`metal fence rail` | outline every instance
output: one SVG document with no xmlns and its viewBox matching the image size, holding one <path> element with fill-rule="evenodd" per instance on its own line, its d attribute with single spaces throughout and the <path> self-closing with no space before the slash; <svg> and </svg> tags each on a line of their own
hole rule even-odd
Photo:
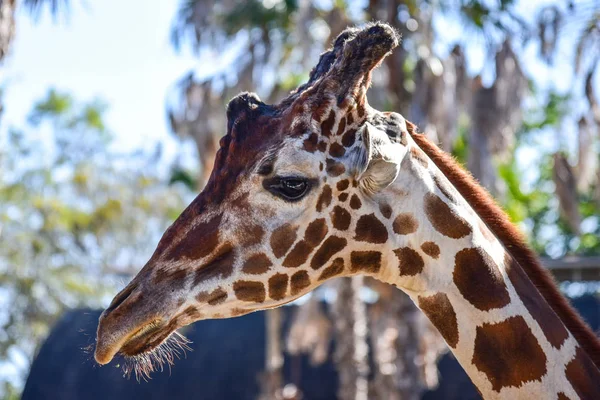
<svg viewBox="0 0 600 400">
<path fill-rule="evenodd" d="M 558 281 L 600 281 L 600 256 L 592 256 L 588 257 L 582 256 L 569 256 L 559 259 L 542 258 L 541 260 L 543 265 L 550 270 Z"/>
</svg>

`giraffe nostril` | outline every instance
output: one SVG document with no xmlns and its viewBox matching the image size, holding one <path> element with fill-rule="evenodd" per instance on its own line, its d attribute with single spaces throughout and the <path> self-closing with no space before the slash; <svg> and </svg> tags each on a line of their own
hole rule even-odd
<svg viewBox="0 0 600 400">
<path fill-rule="evenodd" d="M 111 312 L 117 308 L 130 296 L 137 286 L 130 284 L 118 294 L 115 297 L 109 306 L 104 312 L 103 314 L 105 315 Z"/>
</svg>

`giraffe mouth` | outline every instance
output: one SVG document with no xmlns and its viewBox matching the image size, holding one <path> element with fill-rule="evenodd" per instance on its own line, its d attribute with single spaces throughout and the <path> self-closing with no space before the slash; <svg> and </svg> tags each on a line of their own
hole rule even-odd
<svg viewBox="0 0 600 400">
<path fill-rule="evenodd" d="M 150 352 L 161 345 L 177 328 L 169 324 L 166 325 L 159 320 L 154 320 L 146 324 L 145 324 L 138 329 L 130 336 L 126 340 L 121 346 L 118 352 L 127 357 L 133 357 Z"/>
<path fill-rule="evenodd" d="M 188 345 L 190 341 L 176 331 L 178 327 L 175 321 L 166 323 L 162 320 L 156 319 L 135 328 L 122 336 L 116 335 L 113 340 L 97 341 L 95 356 L 97 362 L 102 365 L 107 364 L 118 354 L 124 357 L 123 371 L 125 377 L 129 378 L 133 373 L 138 381 L 150 379 L 150 374 L 158 369 L 162 370 L 164 366 L 171 367 L 177 359 L 192 350 Z"/>
<path fill-rule="evenodd" d="M 118 353 L 126 357 L 135 357 L 146 353 L 150 353 L 168 339 L 177 328 L 174 324 L 166 324 L 159 319 L 154 319 L 141 325 L 127 332 L 112 334 L 98 336 L 95 351 L 95 358 L 98 363 L 103 365 L 109 363 L 114 357 Z"/>
</svg>

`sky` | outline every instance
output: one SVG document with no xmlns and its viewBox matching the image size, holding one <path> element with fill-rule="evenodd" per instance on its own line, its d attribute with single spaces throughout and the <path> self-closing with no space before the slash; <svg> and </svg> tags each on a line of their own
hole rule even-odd
<svg viewBox="0 0 600 400">
<path fill-rule="evenodd" d="M 47 11 L 36 21 L 23 9 L 18 12 L 16 38 L 9 55 L 0 71 L 0 81 L 5 87 L 3 125 L 22 126 L 34 102 L 44 97 L 50 87 L 65 91 L 84 101 L 100 98 L 109 104 L 109 109 L 106 115 L 107 126 L 117 134 L 117 143 L 127 149 L 143 147 L 160 140 L 175 145 L 165 117 L 165 103 L 166 93 L 176 80 L 195 67 L 198 61 L 188 54 L 176 54 L 169 41 L 169 33 L 171 22 L 176 13 L 179 1 L 142 0 L 133 1 L 109 0 L 83 2 L 73 0 L 67 12 L 61 14 L 55 23 Z"/>
<path fill-rule="evenodd" d="M 39 19 L 32 18 L 23 8 L 18 12 L 16 37 L 11 52 L 0 69 L 0 82 L 5 88 L 3 126 L 22 126 L 34 102 L 43 98 L 50 87 L 70 93 L 83 102 L 97 97 L 110 104 L 106 117 L 107 126 L 117 135 L 116 144 L 124 150 L 150 146 L 158 140 L 166 144 L 166 151 L 175 152 L 176 143 L 166 123 L 165 102 L 169 90 L 179 78 L 192 70 L 197 71 L 219 68 L 218 55 L 209 54 L 199 60 L 188 52 L 177 53 L 169 41 L 170 26 L 181 1 L 140 0 L 128 1 L 111 0 L 95 1 L 72 0 L 69 7 L 54 20 L 46 10 Z M 466 44 L 470 73 L 475 74 L 485 65 L 486 51 L 484 41 L 461 30 L 460 21 L 449 19 L 437 21 L 436 28 L 444 34 L 435 49 L 441 54 L 457 40 Z M 569 90 L 572 81 L 564 72 L 572 57 L 572 46 L 563 46 L 556 65 L 550 68 L 542 64 L 535 53 L 536 49 L 531 46 L 525 50 L 528 61 L 522 68 L 543 87 L 555 86 L 561 91 Z M 532 19 L 537 8 L 548 1 L 531 1 L 521 0 L 518 9 L 527 21 Z"/>
</svg>

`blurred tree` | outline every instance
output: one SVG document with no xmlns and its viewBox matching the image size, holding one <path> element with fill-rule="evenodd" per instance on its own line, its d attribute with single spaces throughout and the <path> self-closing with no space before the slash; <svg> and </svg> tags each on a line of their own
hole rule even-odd
<svg viewBox="0 0 600 400">
<path fill-rule="evenodd" d="M 15 34 L 15 15 L 17 8 L 21 5 L 28 9 L 31 15 L 37 18 L 41 13 L 44 7 L 48 6 L 52 15 L 56 17 L 61 10 L 66 10 L 69 4 L 69 0 L 0 0 L 0 63 L 8 53 Z"/>
<path fill-rule="evenodd" d="M 119 282 L 141 268 L 143 261 L 149 257 L 162 233 L 185 205 L 184 193 L 190 193 L 180 186 L 167 186 L 167 178 L 160 175 L 156 166 L 160 156 L 159 146 L 154 152 L 118 153 L 111 145 L 112 136 L 104 121 L 105 105 L 102 101 L 78 102 L 67 94 L 50 90 L 45 98 L 35 104 L 29 116 L 29 124 L 21 129 L 13 127 L 0 132 L 0 289 L 0 361 L 0 368 L 10 372 L 1 376 L 9 381 L 0 382 L 0 395 L 19 391 L 37 346 L 46 335 L 50 326 L 65 308 L 85 306 L 100 307 L 114 291 Z M 95 332 L 86 332 L 92 344 Z"/>
<path fill-rule="evenodd" d="M 40 16 L 44 6 L 48 6 L 52 15 L 56 17 L 60 10 L 67 9 L 70 0 L 21 0 L 21 4 L 18 0 L 0 0 L 0 67 L 6 55 L 8 54 L 16 32 L 15 19 L 16 12 L 19 6 L 22 5 L 29 10 L 30 14 L 35 18 Z M 0 121 L 1 119 L 3 110 L 2 93 L 3 88 L 0 86 Z M 1 80 L 0 85 L 5 84 Z"/>
</svg>

